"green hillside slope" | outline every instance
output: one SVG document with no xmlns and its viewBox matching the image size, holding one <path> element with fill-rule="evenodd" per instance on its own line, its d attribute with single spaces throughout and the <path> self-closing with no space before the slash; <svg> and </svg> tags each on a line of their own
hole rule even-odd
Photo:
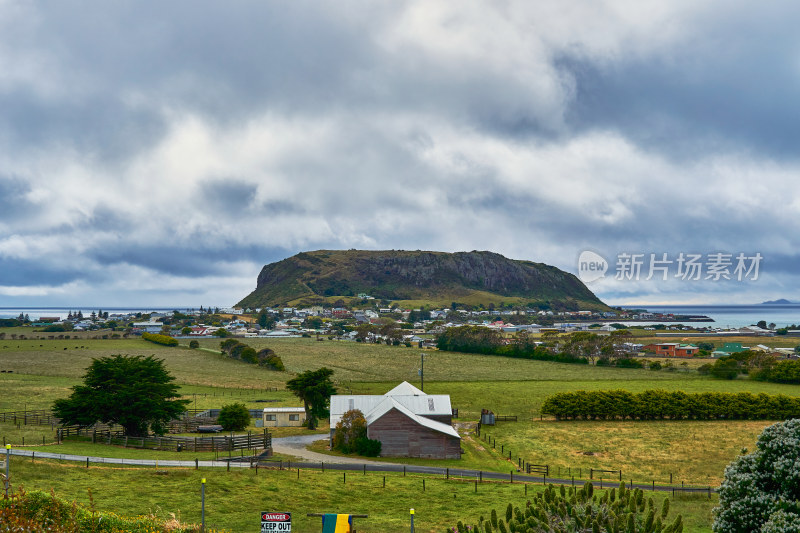
<svg viewBox="0 0 800 533">
<path fill-rule="evenodd" d="M 352 303 L 362 292 L 379 299 L 437 306 L 448 306 L 453 302 L 475 305 L 504 304 L 541 304 L 598 309 L 606 306 L 575 276 L 547 264 L 509 259 L 496 253 L 481 251 L 451 253 L 422 251 L 368 251 L 352 250 L 342 251 L 321 250 L 302 253 L 264 266 L 258 277 L 256 289 L 238 303 L 237 307 L 251 308 L 286 305 L 306 305 L 341 299 Z"/>
</svg>

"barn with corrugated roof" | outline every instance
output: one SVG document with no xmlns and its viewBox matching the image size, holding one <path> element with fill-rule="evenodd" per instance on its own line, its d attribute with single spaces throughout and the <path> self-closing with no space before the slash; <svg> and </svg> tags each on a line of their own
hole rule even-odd
<svg viewBox="0 0 800 533">
<path fill-rule="evenodd" d="M 451 459 L 461 457 L 460 437 L 452 425 L 452 409 L 449 395 L 429 395 L 407 382 L 404 382 L 383 395 L 335 395 L 330 398 L 330 425 L 332 439 L 336 425 L 347 411 L 357 409 L 363 413 L 367 422 L 367 434 L 370 439 L 378 440 L 382 443 L 381 456 L 392 456 Z"/>
</svg>

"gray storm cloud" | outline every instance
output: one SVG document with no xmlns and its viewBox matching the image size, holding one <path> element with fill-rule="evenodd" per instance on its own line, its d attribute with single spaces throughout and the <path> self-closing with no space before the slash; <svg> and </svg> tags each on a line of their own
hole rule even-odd
<svg viewBox="0 0 800 533">
<path fill-rule="evenodd" d="M 261 265 L 309 248 L 488 249 L 513 257 L 551 263 L 574 272 L 580 250 L 662 252 L 760 251 L 768 259 L 759 285 L 703 286 L 714 301 L 788 297 L 797 272 L 798 163 L 800 56 L 794 3 L 780 2 L 763 7 L 741 2 L 602 2 L 567 6 L 560 2 L 400 2 L 389 5 L 240 2 L 230 6 L 185 1 L 153 6 L 130 2 L 94 5 L 20 3 L 0 0 L 0 305 L 98 303 L 185 305 L 230 304 L 251 290 Z M 699 288 L 676 284 L 629 283 L 592 286 L 607 301 L 682 301 Z"/>
</svg>

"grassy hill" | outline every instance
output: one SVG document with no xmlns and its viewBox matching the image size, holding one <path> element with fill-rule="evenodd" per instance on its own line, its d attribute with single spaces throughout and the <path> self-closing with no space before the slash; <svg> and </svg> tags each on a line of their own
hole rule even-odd
<svg viewBox="0 0 800 533">
<path fill-rule="evenodd" d="M 540 305 L 561 308 L 602 309 L 607 308 L 577 277 L 550 265 L 528 261 L 510 259 L 495 253 L 484 251 L 450 253 L 423 251 L 371 251 L 349 250 L 343 251 L 319 250 L 304 253 L 264 266 L 258 277 L 256 289 L 236 305 L 245 308 L 290 305 L 308 305 L 341 300 L 349 304 L 357 302 L 359 294 L 367 294 L 376 298 L 413 305 L 449 306 L 454 302 L 470 305 Z"/>
</svg>

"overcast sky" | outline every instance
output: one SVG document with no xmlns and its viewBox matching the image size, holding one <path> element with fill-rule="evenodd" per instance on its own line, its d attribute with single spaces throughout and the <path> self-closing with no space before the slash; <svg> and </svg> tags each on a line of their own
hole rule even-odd
<svg viewBox="0 0 800 533">
<path fill-rule="evenodd" d="M 230 306 L 252 290 L 262 265 L 309 249 L 420 249 L 450 251 L 491 250 L 513 258 L 545 262 L 577 274 L 579 253 L 590 249 L 609 261 L 609 272 L 588 286 L 608 303 L 748 303 L 783 297 L 800 300 L 798 226 L 800 211 L 800 4 L 792 1 L 515 1 L 275 2 L 271 1 L 69 2 L 0 0 L 0 306 Z M 681 252 L 701 255 L 707 269 L 709 254 L 732 254 L 731 280 L 680 280 L 677 263 L 648 281 L 646 261 L 640 279 L 614 279 L 621 252 L 675 260 Z M 761 254 L 758 276 L 735 279 L 736 256 Z"/>
</svg>

